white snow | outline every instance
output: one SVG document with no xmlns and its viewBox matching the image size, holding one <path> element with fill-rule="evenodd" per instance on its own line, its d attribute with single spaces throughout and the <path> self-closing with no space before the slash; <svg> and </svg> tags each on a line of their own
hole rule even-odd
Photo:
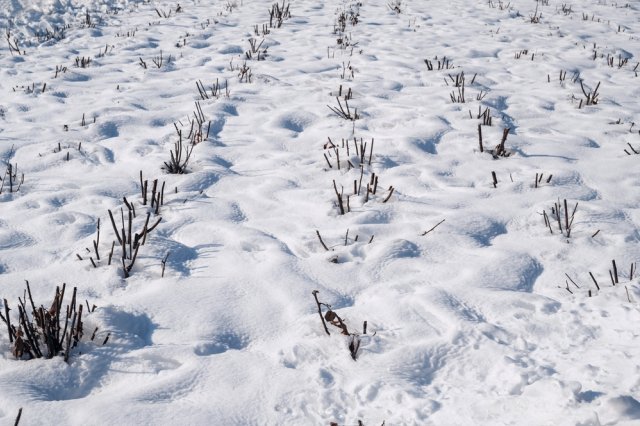
<svg viewBox="0 0 640 426">
<path fill-rule="evenodd" d="M 77 0 L 0 0 L 0 158 L 4 182 L 0 200 L 0 313 L 8 301 L 14 325 L 28 279 L 36 303 L 49 307 L 57 286 L 78 287 L 78 301 L 98 307 L 85 317 L 84 336 L 66 364 L 62 358 L 15 360 L 5 324 L 0 321 L 0 424 L 13 424 L 21 407 L 20 424 L 279 425 L 492 425 L 631 425 L 640 423 L 640 286 L 629 270 L 640 258 L 640 174 L 634 149 L 640 153 L 640 2 L 589 0 L 569 4 L 561 1 L 290 0 L 291 17 L 264 36 L 265 58 L 246 60 L 250 37 L 259 45 L 273 0 L 159 1 Z M 151 223 L 163 218 L 139 252 L 129 278 L 124 278 L 117 241 L 111 266 L 106 261 L 115 236 L 107 210 L 119 221 L 125 198 L 135 206 L 134 232 L 141 232 L 148 210 Z M 194 146 L 186 174 L 169 174 L 163 169 L 181 129 L 185 142 L 198 107 L 204 116 L 203 140 Z M 325 334 L 312 291 L 362 340 L 355 362 L 349 354 L 349 337 L 331 324 Z M 139 172 L 145 180 L 165 182 L 164 204 L 157 215 L 142 203 Z M 16 164 L 25 181 L 17 192 L 10 192 L 5 168 Z M 338 108 L 350 88 L 349 112 L 360 116 L 354 121 L 340 118 L 326 106 Z M 466 103 L 452 102 L 455 76 L 464 71 Z M 493 124 L 481 126 L 485 152 L 479 152 L 478 110 L 490 109 Z M 495 158 L 489 152 L 500 142 L 504 128 L 510 128 L 505 147 L 511 156 Z M 564 199 L 570 215 L 577 204 L 569 238 L 565 234 Z M 597 105 L 587 105 L 580 81 L 588 95 L 599 83 Z M 98 221 L 101 225 L 98 262 L 92 247 Z M 237 77 L 244 62 L 252 71 L 251 83 Z M 341 13 L 358 17 L 336 32 Z M 365 195 L 373 173 L 379 178 L 375 194 Z M 343 196 L 345 214 L 341 216 L 333 181 Z M 612 259 L 617 261 L 619 284 L 611 283 Z M 563 235 L 551 210 L 559 202 Z M 209 91 L 208 100 L 199 96 L 196 81 Z M 222 88 L 218 98 L 209 93 L 217 80 Z M 339 147 L 340 167 L 329 141 Z M 451 69 L 437 70 L 445 56 Z"/>
</svg>

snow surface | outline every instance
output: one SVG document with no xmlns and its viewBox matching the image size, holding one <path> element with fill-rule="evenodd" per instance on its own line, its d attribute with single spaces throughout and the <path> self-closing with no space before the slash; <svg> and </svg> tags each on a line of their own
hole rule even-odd
<svg viewBox="0 0 640 426">
<path fill-rule="evenodd" d="M 270 0 L 183 1 L 178 2 L 0 0 L 0 26 L 18 40 L 19 53 L 0 43 L 0 158 L 25 174 L 20 192 L 0 194 L 0 294 L 14 309 L 28 279 L 37 303 L 50 304 L 56 285 L 78 286 L 78 299 L 99 307 L 85 319 L 85 337 L 66 365 L 63 359 L 14 360 L 6 331 L 0 333 L 0 424 L 12 424 L 22 406 L 21 424 L 329 425 L 517 425 L 631 425 L 640 423 L 640 286 L 628 270 L 640 257 L 640 171 L 630 146 L 640 152 L 639 2 L 587 0 L 573 3 L 520 0 L 383 1 L 291 0 L 291 18 L 265 36 L 266 60 L 249 60 L 253 81 L 241 83 L 237 75 L 255 28 L 269 21 Z M 124 196 L 136 206 L 135 229 L 143 228 L 139 174 L 167 183 L 161 222 L 141 249 L 130 277 L 105 259 L 115 237 L 107 215 L 110 208 L 119 218 Z M 175 124 L 186 136 L 198 100 L 209 127 L 209 137 L 194 147 L 188 175 L 167 174 L 161 169 L 177 139 Z M 331 336 L 325 335 L 312 293 L 315 289 L 355 333 L 368 321 L 356 362 L 348 352 L 349 338 L 330 325 Z M 542 214 L 566 199 L 570 210 L 578 203 L 570 237 L 562 236 L 555 221 L 546 228 Z M 482 126 L 485 149 L 493 149 L 508 126 L 507 159 L 478 150 L 478 108 L 490 108 L 493 126 Z M 331 111 L 340 87 L 353 92 L 350 109 L 358 108 L 359 120 L 343 120 Z M 231 96 L 201 100 L 195 81 L 208 86 L 227 80 Z M 352 138 L 367 142 L 361 195 L 351 195 L 361 173 Z M 452 103 L 453 78 L 464 70 L 466 103 Z M 341 34 L 334 33 L 338 15 L 346 10 L 359 17 Z M 101 219 L 100 260 L 94 269 L 88 258 Z M 580 78 L 589 93 L 600 83 L 598 104 L 585 106 Z M 341 216 L 332 181 L 349 199 L 350 211 Z M 377 190 L 365 203 L 366 185 L 373 173 L 380 178 Z M 615 258 L 621 276 L 614 287 L 608 275 Z M 329 138 L 340 147 L 340 170 L 333 149 L 324 149 Z M 88 68 L 76 67 L 76 58 L 92 58 Z M 453 69 L 436 69 L 445 55 Z M 160 263 L 168 252 L 165 277 Z M 48 31 L 58 39 L 37 38 Z M 152 62 L 163 52 L 161 68 Z M 94 342 L 87 334 L 99 327 Z M 316 230 L 330 250 L 322 248 Z"/>
</svg>

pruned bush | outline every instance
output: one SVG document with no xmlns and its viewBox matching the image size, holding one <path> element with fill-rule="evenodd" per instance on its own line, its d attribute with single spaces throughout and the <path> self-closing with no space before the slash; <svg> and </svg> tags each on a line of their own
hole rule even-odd
<svg viewBox="0 0 640 426">
<path fill-rule="evenodd" d="M 0 177 L 0 195 L 4 190 L 8 189 L 9 193 L 13 193 L 19 191 L 24 181 L 24 173 L 18 175 L 18 168 L 17 164 L 14 165 L 8 162 L 4 177 Z"/>
<path fill-rule="evenodd" d="M 48 309 L 42 305 L 38 306 L 34 302 L 29 284 L 26 282 L 25 296 L 18 300 L 18 316 L 12 321 L 8 301 L 4 298 L 4 316 L 0 311 L 0 318 L 6 326 L 12 353 L 16 359 L 27 360 L 37 358 L 46 358 L 50 359 L 56 356 L 63 356 L 65 361 L 68 362 L 71 350 L 77 346 L 84 334 L 83 311 L 83 304 L 77 302 L 77 290 L 74 286 L 72 293 L 71 300 L 64 308 L 63 302 L 66 286 L 57 287 L 53 301 Z M 96 306 L 90 307 L 87 300 L 87 313 L 93 312 Z M 27 301 L 31 310 L 31 314 L 28 313 Z M 91 339 L 95 339 L 95 331 Z"/>
<path fill-rule="evenodd" d="M 126 205 L 129 208 L 126 221 L 123 209 L 121 209 L 121 228 L 118 229 L 112 211 L 108 211 L 111 223 L 117 240 L 122 250 L 121 261 L 124 278 L 128 278 L 135 264 L 140 247 L 145 244 L 148 236 L 159 224 L 162 218 L 158 217 L 154 224 L 150 225 L 150 219 L 151 213 L 147 212 L 146 218 L 143 227 L 139 233 L 133 232 L 133 224 L 134 214 L 130 204 Z M 115 240 L 112 245 L 111 252 L 109 256 L 108 264 L 111 264 L 115 242 Z"/>
<path fill-rule="evenodd" d="M 283 0 L 282 5 L 274 3 L 269 11 L 270 18 L 269 19 L 269 28 L 280 28 L 285 20 L 291 18 L 290 7 L 290 3 L 287 3 Z"/>
<path fill-rule="evenodd" d="M 168 173 L 173 174 L 184 174 L 188 171 L 187 167 L 194 147 L 193 143 L 184 144 L 182 136 L 182 131 L 178 129 L 178 139 L 174 144 L 174 148 L 170 152 L 170 160 L 164 163 L 163 169 Z"/>
</svg>

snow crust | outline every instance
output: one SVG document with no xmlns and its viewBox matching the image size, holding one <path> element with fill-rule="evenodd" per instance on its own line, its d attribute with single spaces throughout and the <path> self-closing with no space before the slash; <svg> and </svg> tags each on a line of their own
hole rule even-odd
<svg viewBox="0 0 640 426">
<path fill-rule="evenodd" d="M 78 286 L 78 299 L 98 306 L 86 319 L 85 337 L 66 365 L 62 358 L 15 361 L 3 322 L 0 329 L 0 424 L 11 424 L 22 407 L 21 424 L 329 425 L 524 425 L 631 425 L 640 423 L 640 287 L 629 269 L 640 257 L 640 170 L 634 149 L 640 153 L 639 3 L 587 0 L 570 4 L 559 1 L 451 1 L 291 0 L 291 17 L 264 37 L 265 58 L 245 60 L 250 41 L 269 19 L 270 0 L 165 2 L 0 0 L 0 26 L 19 47 L 17 53 L 5 39 L 0 44 L 0 157 L 3 169 L 16 163 L 25 180 L 19 191 L 0 193 L 0 297 L 15 308 L 28 280 L 38 303 L 49 305 L 57 285 Z M 135 229 L 141 228 L 148 206 L 142 206 L 139 172 L 147 179 L 166 183 L 162 220 L 141 250 L 128 279 L 122 273 L 117 242 L 112 266 L 105 259 L 115 238 L 107 210 L 120 215 L 124 196 L 136 206 Z M 162 167 L 177 139 L 176 128 L 188 134 L 199 101 L 209 135 L 194 147 L 187 174 L 167 174 Z M 349 338 L 330 325 L 330 337 L 324 332 L 312 291 L 362 339 L 355 362 L 349 354 Z M 343 120 L 330 110 L 350 88 L 359 120 Z M 559 230 L 551 209 L 565 202 L 575 213 L 569 238 Z M 195 82 L 209 88 L 228 81 L 229 96 L 201 98 Z M 465 71 L 465 103 L 452 102 L 455 76 Z M 484 153 L 478 145 L 479 110 L 489 108 L 493 125 L 482 125 Z M 504 127 L 510 130 L 504 147 L 511 155 L 494 159 L 490 152 L 502 139 Z M 100 262 L 90 263 L 98 219 L 101 223 Z M 251 82 L 240 82 L 237 67 L 246 62 L 253 74 Z M 332 181 L 350 204 L 342 216 Z M 358 17 L 335 34 L 339 14 Z M 379 179 L 376 193 L 364 198 L 373 172 Z M 586 106 L 586 94 L 598 88 L 598 103 Z M 615 259 L 620 281 L 614 286 L 610 278 Z M 75 66 L 79 58 L 91 58 L 88 67 Z M 353 139 L 368 146 L 362 157 Z M 452 68 L 438 71 L 446 56 Z M 553 217 L 546 227 L 542 212 Z M 96 340 L 86 335 L 98 327 Z"/>
</svg>

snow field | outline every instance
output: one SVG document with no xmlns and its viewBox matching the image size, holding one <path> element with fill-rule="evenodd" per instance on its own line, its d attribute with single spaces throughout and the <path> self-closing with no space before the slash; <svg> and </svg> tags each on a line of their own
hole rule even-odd
<svg viewBox="0 0 640 426">
<path fill-rule="evenodd" d="M 0 295 L 15 306 L 28 278 L 38 302 L 46 304 L 60 283 L 78 287 L 79 299 L 99 307 L 86 318 L 85 331 L 98 328 L 97 340 L 84 339 L 67 366 L 62 359 L 15 361 L 6 334 L 0 334 L 0 423 L 12 424 L 21 406 L 23 424 L 359 424 L 415 425 L 516 424 L 632 424 L 640 418 L 637 277 L 629 278 L 629 266 L 638 260 L 638 178 L 628 143 L 638 151 L 637 57 L 638 7 L 590 0 L 563 14 L 561 1 L 540 6 L 541 23 L 532 24 L 535 2 L 517 0 L 510 3 L 402 1 L 396 14 L 386 2 L 292 0 L 290 17 L 264 37 L 265 60 L 247 60 L 252 82 L 239 82 L 237 67 L 242 66 L 256 24 L 268 23 L 271 1 L 238 1 L 178 3 L 1 2 L 1 24 L 10 25 L 25 55 L 0 47 L 0 157 L 26 174 L 19 193 L 0 193 Z M 129 278 L 104 259 L 114 237 L 107 211 L 119 214 L 125 196 L 142 213 L 139 173 L 167 184 L 161 222 L 142 248 Z M 161 169 L 177 139 L 175 125 L 187 135 L 197 101 L 206 119 L 209 136 L 194 147 L 188 175 L 169 175 Z M 313 289 L 356 332 L 368 321 L 356 362 L 349 357 L 348 338 L 330 325 L 331 336 L 325 335 L 312 294 Z M 541 214 L 564 199 L 577 208 L 570 238 L 560 236 L 555 222 L 546 228 Z M 509 157 L 495 159 L 478 147 L 478 109 L 489 108 L 493 126 L 481 126 L 485 150 L 495 149 L 506 126 Z M 361 117 L 354 121 L 341 119 L 326 106 L 335 106 L 340 87 L 353 92 L 348 106 Z M 231 96 L 201 99 L 195 81 L 208 87 L 227 81 Z M 88 260 L 98 218 L 101 222 L 101 260 L 95 269 Z M 455 75 L 465 71 L 465 103 L 451 102 Z M 580 106 L 580 77 L 588 94 L 600 81 L 598 105 Z M 38 41 L 33 33 L 69 24 L 61 40 Z M 354 139 L 367 144 L 360 195 L 351 195 L 362 173 Z M 334 34 L 336 19 L 345 10 L 358 15 L 358 23 L 347 22 L 344 33 Z M 341 216 L 333 182 L 348 197 L 350 210 Z M 607 275 L 615 258 L 621 282 L 613 287 Z M 379 178 L 376 194 L 364 195 L 373 173 Z M 436 69 L 444 55 L 451 60 L 451 70 Z M 133 228 L 141 230 L 145 215 L 138 213 Z M 77 58 L 92 58 L 88 67 L 75 66 Z M 160 261 L 169 253 L 164 278 Z M 88 12 L 95 26 L 83 26 Z M 619 55 L 629 62 L 618 68 Z M 588 273 L 598 279 L 598 292 Z"/>
</svg>

